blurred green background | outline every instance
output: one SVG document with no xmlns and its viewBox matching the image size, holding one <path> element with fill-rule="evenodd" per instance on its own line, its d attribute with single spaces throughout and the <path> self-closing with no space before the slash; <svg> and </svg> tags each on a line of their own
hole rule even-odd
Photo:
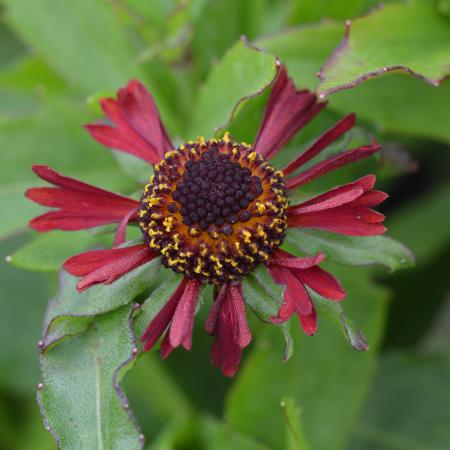
<svg viewBox="0 0 450 450">
<path fill-rule="evenodd" d="M 282 364 L 283 341 L 277 333 L 252 319 L 253 344 L 245 353 L 240 374 L 231 381 L 209 366 L 210 339 L 203 331 L 202 315 L 197 322 L 193 354 L 179 351 L 162 363 L 156 353 L 145 355 L 125 379 L 124 386 L 150 449 L 444 450 L 450 448 L 450 145 L 450 79 L 436 88 L 406 74 L 390 74 L 330 96 L 330 108 L 288 145 L 287 158 L 348 111 L 357 113 L 360 125 L 351 138 L 358 140 L 375 136 L 385 146 L 379 159 L 341 170 L 315 185 L 320 190 L 373 170 L 378 175 L 380 188 L 391 195 L 381 209 L 388 217 L 389 234 L 405 243 L 416 253 L 417 267 L 392 274 L 381 268 L 330 267 L 350 293 L 344 309 L 365 333 L 372 349 L 367 353 L 354 352 L 328 321 L 319 319 L 319 333 L 313 338 L 302 337 L 296 322 L 292 325 L 297 353 L 288 363 Z M 91 141 L 80 125 L 99 117 L 98 98 L 113 93 L 131 78 L 138 78 L 150 87 L 174 141 L 195 138 L 197 110 L 210 101 L 218 110 L 227 94 L 226 79 L 215 92 L 208 88 L 211 71 L 243 34 L 256 44 L 280 56 L 299 85 L 310 88 L 317 86 L 316 74 L 343 36 L 345 19 L 363 15 L 378 3 L 371 0 L 240 0 L 0 0 L 0 207 L 1 289 L 0 316 L 0 448 L 7 450 L 48 450 L 56 447 L 44 427 L 34 395 L 39 378 L 37 346 L 48 298 L 55 294 L 57 266 L 64 258 L 97 243 L 98 237 L 82 233 L 38 237 L 26 230 L 26 222 L 41 210 L 23 198 L 24 189 L 37 183 L 30 168 L 33 163 L 48 164 L 61 172 L 107 188 L 131 194 L 139 187 L 130 175 L 143 170 L 133 159 L 120 158 Z M 267 93 L 245 104 L 229 128 L 237 138 L 252 141 Z M 449 21 L 449 1 L 425 2 L 441 21 Z M 46 253 L 46 242 L 57 239 L 58 247 Z M 422 23 L 404 23 L 405 28 L 421 27 Z M 207 116 L 229 117 L 228 110 Z M 7 255 L 13 255 L 13 266 L 4 261 Z M 17 254 L 23 244 L 33 242 Z"/>
</svg>

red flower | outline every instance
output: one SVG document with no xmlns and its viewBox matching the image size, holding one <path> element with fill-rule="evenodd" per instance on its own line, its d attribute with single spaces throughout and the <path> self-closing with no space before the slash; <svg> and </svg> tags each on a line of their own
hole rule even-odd
<svg viewBox="0 0 450 450">
<path fill-rule="evenodd" d="M 369 175 L 295 205 L 288 205 L 289 192 L 339 167 L 372 155 L 381 148 L 376 142 L 333 155 L 302 171 L 298 170 L 354 126 L 355 114 L 348 115 L 325 133 L 279 173 L 266 162 L 279 152 L 287 142 L 327 105 L 307 90 L 297 91 L 284 66 L 280 66 L 277 80 L 272 90 L 253 147 L 232 142 L 227 134 L 220 141 L 201 138 L 174 151 L 151 95 L 142 84 L 133 80 L 112 99 L 101 99 L 101 106 L 110 123 L 85 126 L 91 135 L 103 145 L 132 154 L 155 165 L 155 177 L 145 188 L 140 202 L 63 176 L 44 166 L 34 166 L 33 170 L 42 178 L 57 187 L 31 188 L 26 195 L 34 202 L 57 209 L 31 220 L 30 226 L 38 231 L 83 229 L 118 223 L 113 249 L 89 251 L 70 258 L 64 265 L 65 270 L 81 278 L 77 286 L 80 291 L 99 283 L 108 284 L 135 268 L 158 256 L 164 265 L 185 274 L 178 287 L 149 325 L 142 338 L 145 350 L 152 348 L 163 334 L 162 356 L 166 357 L 179 345 L 190 351 L 196 303 L 202 283 L 216 284 L 217 296 L 208 316 L 206 330 L 215 337 L 212 349 L 211 364 L 220 367 L 225 375 L 232 376 L 237 372 L 243 349 L 252 341 L 247 322 L 241 280 L 260 263 L 264 264 L 275 282 L 286 286 L 277 316 L 270 318 L 275 323 L 285 322 L 297 311 L 303 331 L 310 336 L 316 332 L 316 312 L 308 290 L 313 290 L 328 300 L 341 301 L 346 293 L 333 276 L 318 266 L 325 254 L 299 258 L 285 252 L 279 248 L 289 227 L 309 227 L 348 235 L 367 236 L 384 233 L 383 215 L 371 209 L 388 196 L 374 189 L 375 175 Z M 137 222 L 143 231 L 142 244 L 123 247 L 128 222 Z"/>
</svg>

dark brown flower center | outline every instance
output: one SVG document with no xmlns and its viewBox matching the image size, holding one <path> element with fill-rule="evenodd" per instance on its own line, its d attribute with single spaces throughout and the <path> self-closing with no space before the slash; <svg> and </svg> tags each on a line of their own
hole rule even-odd
<svg viewBox="0 0 450 450">
<path fill-rule="evenodd" d="M 252 151 L 251 146 L 231 142 L 226 134 L 225 139 L 206 141 L 200 138 L 166 154 L 165 158 L 155 168 L 155 174 L 146 187 L 141 201 L 140 224 L 146 241 L 151 248 L 160 252 L 162 263 L 176 271 L 205 282 L 218 284 L 240 279 L 257 266 L 260 262 L 268 259 L 273 251 L 282 243 L 286 227 L 285 212 L 288 204 L 282 173 L 276 171 L 259 155 Z"/>
<path fill-rule="evenodd" d="M 172 194 L 172 198 L 180 204 L 180 211 L 185 225 L 189 226 L 198 224 L 202 230 L 206 230 L 211 223 L 221 227 L 227 224 L 234 224 L 239 221 L 246 222 L 250 217 L 250 213 L 246 209 L 250 203 L 262 193 L 261 179 L 257 176 L 253 176 L 249 168 L 243 167 L 237 162 L 231 162 L 229 154 L 220 153 L 217 144 L 203 153 L 200 159 L 194 161 L 190 160 L 186 162 L 183 178 L 177 185 L 176 189 Z"/>
</svg>

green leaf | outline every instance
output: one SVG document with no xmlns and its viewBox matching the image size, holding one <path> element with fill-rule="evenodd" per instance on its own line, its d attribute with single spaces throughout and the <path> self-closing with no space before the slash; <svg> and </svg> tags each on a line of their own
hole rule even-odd
<svg viewBox="0 0 450 450">
<path fill-rule="evenodd" d="M 48 310 L 46 315 L 43 342 L 43 347 L 47 347 L 68 335 L 80 333 L 90 323 L 93 316 L 109 312 L 129 303 L 150 286 L 155 280 L 160 268 L 160 259 L 155 259 L 126 274 L 111 284 L 94 286 L 80 293 L 76 289 L 78 278 L 74 277 L 63 270 L 60 275 L 60 288 L 57 297 L 50 301 Z"/>
<path fill-rule="evenodd" d="M 206 416 L 207 417 L 202 417 L 199 426 L 199 430 L 203 444 L 203 448 L 210 450 L 227 450 L 231 449 L 248 450 L 270 450 L 267 446 L 260 443 L 257 440 L 243 434 L 226 424 L 220 422 L 212 417 Z"/>
<path fill-rule="evenodd" d="M 119 24 L 110 5 L 102 1 L 80 0 L 64 0 L 56 2 L 49 0 L 25 0 L 18 2 L 11 0 L 5 0 L 7 19 L 14 29 L 29 45 L 43 55 L 45 59 L 64 79 L 77 88 L 85 95 L 100 89 L 117 88 L 133 77 L 143 77 L 136 63 L 136 55 L 123 28 Z"/>
<path fill-rule="evenodd" d="M 330 98 L 330 108 L 342 114 L 346 114 L 353 111 L 357 112 L 358 118 L 374 124 L 379 132 L 401 133 L 410 136 L 418 136 L 450 142 L 450 131 L 447 120 L 448 108 L 450 101 L 450 80 L 446 80 L 438 87 L 431 86 L 405 74 L 400 73 L 371 80 L 358 86 L 354 89 L 337 92 Z"/>
<path fill-rule="evenodd" d="M 286 446 L 287 450 L 311 450 L 310 446 L 307 442 L 304 433 L 302 415 L 302 411 L 297 405 L 295 399 L 288 397 L 282 399 L 280 404 L 286 424 L 287 434 L 287 444 Z"/>
<path fill-rule="evenodd" d="M 87 119 L 83 112 L 68 98 L 47 96 L 39 115 L 7 121 L 0 124 L 0 146 L 8 150 L 3 153 L 0 169 L 0 208 L 5 214 L 0 226 L 0 237 L 24 229 L 31 218 L 46 210 L 25 198 L 24 193 L 27 188 L 44 184 L 31 170 L 31 164 L 48 164 L 58 171 L 106 189 L 127 191 L 136 189 L 134 183 L 120 171 L 110 154 L 93 141 L 80 127 Z"/>
<path fill-rule="evenodd" d="M 416 256 L 418 264 L 424 265 L 444 249 L 450 238 L 450 214 L 443 214 L 450 206 L 450 183 L 446 183 L 436 187 L 431 191 L 421 196 L 412 199 L 395 213 L 390 221 L 390 233 L 394 236 L 401 238 L 414 252 Z M 426 236 L 420 236 L 420 230 L 426 230 Z"/>
<path fill-rule="evenodd" d="M 394 71 L 401 71 L 409 73 L 433 85 L 437 85 L 449 74 L 450 43 L 448 36 L 448 22 L 437 11 L 433 3 L 417 0 L 412 2 L 389 4 L 367 16 L 356 19 L 347 25 L 346 35 L 327 62 L 320 74 L 322 81 L 318 89 L 321 94 L 327 95 L 335 91 L 353 87 L 367 79 Z"/>
<path fill-rule="evenodd" d="M 276 325 L 271 323 L 270 318 L 276 316 L 283 301 L 283 294 L 286 287 L 276 284 L 272 279 L 264 266 L 260 265 L 250 274 L 244 278 L 242 285 L 245 302 L 249 305 L 261 321 L 271 324 L 271 326 L 281 328 L 285 339 L 285 352 L 283 358 L 284 363 L 289 360 L 293 353 L 293 339 L 290 332 L 289 323 L 285 323 L 281 325 Z"/>
<path fill-rule="evenodd" d="M 243 2 L 239 0 L 198 0 L 189 3 L 190 15 L 193 19 L 191 26 L 193 30 L 192 41 L 190 46 L 195 64 L 194 69 L 202 77 L 213 64 L 222 58 L 227 49 L 236 43 L 242 35 L 252 39 L 263 32 L 270 33 L 282 27 L 289 5 L 269 0 L 247 0 Z M 226 88 L 226 84 L 222 87 Z"/>
<path fill-rule="evenodd" d="M 450 391 L 448 381 L 450 377 L 450 359 L 443 355 L 424 355 L 409 353 L 392 352 L 382 358 L 369 399 L 357 426 L 350 446 L 350 450 L 404 450 L 445 450 L 450 442 Z"/>
<path fill-rule="evenodd" d="M 61 448 L 77 450 L 82 449 L 112 449 L 123 450 L 140 449 L 144 446 L 139 430 L 129 409 L 128 401 L 119 384 L 126 370 L 128 370 L 136 357 L 135 349 L 136 345 L 131 326 L 132 307 L 125 306 L 107 314 L 95 318 L 84 333 L 66 340 L 51 348 L 44 351 L 41 357 L 41 375 L 42 389 L 38 389 L 38 400 L 45 418 L 45 424 Z"/>
<path fill-rule="evenodd" d="M 11 255 L 10 263 L 17 267 L 28 270 L 37 271 L 58 271 L 65 260 L 71 256 L 80 253 L 98 242 L 98 238 L 84 231 L 67 233 L 68 232 L 55 231 L 41 234 Z"/>
<path fill-rule="evenodd" d="M 2 23 L 0 23 L 0 69 L 13 63 L 16 58 L 21 56 L 26 53 L 26 48 L 14 34 L 11 30 Z"/>
<path fill-rule="evenodd" d="M 359 351 L 368 351 L 369 346 L 365 337 L 362 333 L 351 320 L 345 317 L 343 308 L 340 302 L 330 301 L 322 297 L 310 289 L 309 291 L 319 316 L 325 317 L 337 326 L 342 332 L 347 339 L 352 348 Z"/>
<path fill-rule="evenodd" d="M 273 327 L 264 327 L 258 341 L 229 394 L 226 406 L 226 417 L 233 426 L 274 448 L 284 448 L 285 421 L 279 407 L 281 400 L 286 397 L 293 398 L 306 413 L 303 417 L 305 436 L 313 450 L 344 450 L 354 422 L 363 404 L 371 379 L 374 361 L 382 334 L 387 295 L 385 290 L 373 284 L 370 271 L 366 268 L 349 269 L 336 267 L 333 272 L 347 289 L 346 310 L 364 328 L 371 343 L 371 352 L 354 352 L 342 339 L 336 339 L 336 327 L 319 317 L 319 330 L 313 338 L 303 335 L 298 324 L 292 328 L 295 344 L 299 349 L 285 365 L 279 362 L 280 339 Z"/>
<path fill-rule="evenodd" d="M 54 92 L 60 92 L 65 89 L 64 83 L 45 63 L 42 59 L 35 57 L 27 56 L 15 62 L 0 72 L 0 118 L 4 117 L 7 118 L 26 116 L 38 112 L 40 105 L 40 101 L 45 94 L 50 90 Z"/>
<path fill-rule="evenodd" d="M 330 98 L 329 109 L 342 114 L 357 112 L 358 118 L 374 124 L 380 132 L 398 132 L 409 135 L 435 138 L 450 142 L 450 130 L 447 125 L 448 105 L 450 101 L 450 81 L 444 81 L 438 88 L 429 85 L 415 78 L 400 72 L 388 76 L 375 78 L 352 89 L 334 93 Z M 315 73 L 325 64 L 328 57 L 342 37 L 342 24 L 335 22 L 324 22 L 296 28 L 276 35 L 261 38 L 256 41 L 257 45 L 275 53 L 287 66 L 289 74 L 299 87 L 316 88 L 319 81 Z M 325 113 L 323 113 L 311 123 L 316 124 Z M 304 129 L 300 135 L 304 134 Z"/>
<path fill-rule="evenodd" d="M 331 19 L 349 19 L 360 15 L 367 11 L 370 7 L 374 6 L 379 2 L 376 0 L 329 0 L 326 2 L 318 2 L 314 0 L 294 0 L 293 2 L 290 20 L 293 23 L 302 23 L 317 22 L 321 20 L 325 17 Z"/>
<path fill-rule="evenodd" d="M 124 152 L 118 151 L 114 151 L 113 154 L 122 170 L 127 174 L 140 183 L 145 184 L 149 183 L 149 179 L 154 173 L 153 166 L 149 164 L 145 161 L 130 154 Z"/>
<path fill-rule="evenodd" d="M 190 132 L 191 136 L 201 135 L 210 136 L 215 130 L 225 128 L 237 113 L 239 109 L 244 103 L 248 99 L 261 94 L 274 80 L 276 73 L 276 57 L 252 47 L 246 42 L 241 40 L 228 51 L 220 62 L 213 67 L 205 83 L 200 90 L 197 101 L 194 106 Z"/>
<path fill-rule="evenodd" d="M 31 394 L 38 378 L 38 367 L 36 355 L 36 345 L 41 333 L 41 324 L 50 290 L 48 284 L 42 274 L 24 272 L 12 267 L 5 261 L 5 257 L 22 242 L 23 236 L 19 235 L 13 238 L 0 241 L 0 295 L 2 299 L 0 303 L 0 314 L 2 321 L 0 328 L 0 340 L 5 344 L 0 346 L 0 389 L 4 392 Z"/>
<path fill-rule="evenodd" d="M 351 265 L 366 265 L 377 264 L 385 266 L 392 271 L 403 268 L 413 267 L 415 262 L 413 253 L 402 244 L 387 236 L 371 236 L 365 237 L 340 235 L 340 234 L 304 228 L 300 229 L 294 228 L 290 228 L 285 241 L 288 246 L 298 251 L 310 254 L 315 254 L 320 252 L 324 252 L 326 256 L 326 260 Z"/>
<path fill-rule="evenodd" d="M 193 414 L 192 408 L 181 387 L 175 383 L 165 360 L 162 360 L 158 354 L 148 352 L 141 355 L 132 371 L 126 377 L 126 391 L 135 414 L 143 429 L 144 434 L 150 436 L 175 434 L 183 423 L 191 419 Z M 159 439 L 153 437 L 152 444 Z M 174 423 L 168 425 L 173 419 Z"/>
<path fill-rule="evenodd" d="M 306 27 L 297 28 L 270 36 L 261 38 L 256 41 L 256 45 L 276 54 L 282 62 L 287 64 L 288 71 L 289 75 L 293 77 L 298 86 L 302 88 L 306 87 L 312 89 L 317 85 L 318 81 L 316 74 L 319 70 L 342 37 L 342 24 L 333 22 L 324 22 L 326 23 L 316 24 Z"/>
</svg>

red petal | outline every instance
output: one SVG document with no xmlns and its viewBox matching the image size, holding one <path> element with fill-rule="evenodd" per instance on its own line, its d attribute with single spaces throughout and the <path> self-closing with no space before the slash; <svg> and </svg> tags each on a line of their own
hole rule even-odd
<svg viewBox="0 0 450 450">
<path fill-rule="evenodd" d="M 224 299 L 227 294 L 228 287 L 225 283 L 220 289 L 218 294 L 208 314 L 205 325 L 205 328 L 208 334 L 213 335 L 216 333 L 218 319 L 221 307 Z"/>
<path fill-rule="evenodd" d="M 88 210 L 118 211 L 122 214 L 127 213 L 132 209 L 136 209 L 139 205 L 137 201 L 108 191 L 98 192 L 95 191 L 89 192 L 65 188 L 39 187 L 41 188 L 32 188 L 26 191 L 27 198 L 41 205 L 73 211 L 79 211 L 83 209 Z"/>
<path fill-rule="evenodd" d="M 284 175 L 288 175 L 295 171 L 299 167 L 305 164 L 317 155 L 324 149 L 353 127 L 355 123 L 355 114 L 352 113 L 344 118 L 333 127 L 327 131 L 311 146 L 298 157 L 284 168 L 283 171 Z"/>
<path fill-rule="evenodd" d="M 317 330 L 317 316 L 316 311 L 314 307 L 314 305 L 312 305 L 312 311 L 309 315 L 304 315 L 298 314 L 301 326 L 306 335 L 311 336 L 315 334 Z"/>
<path fill-rule="evenodd" d="M 32 167 L 36 174 L 43 179 L 57 186 L 56 188 L 51 187 L 33 188 L 26 191 L 26 197 L 39 204 L 56 208 L 60 208 L 60 211 L 52 211 L 42 215 L 30 221 L 30 226 L 38 231 L 47 231 L 56 229 L 65 230 L 76 230 L 89 228 L 110 223 L 120 222 L 127 215 L 139 206 L 139 202 L 121 195 L 110 192 L 72 178 L 63 176 L 47 166 L 36 166 Z M 136 220 L 136 216 L 131 213 L 130 220 Z"/>
<path fill-rule="evenodd" d="M 102 145 L 109 148 L 122 151 L 131 154 L 152 164 L 159 162 L 161 160 L 152 147 L 141 137 L 127 128 L 114 128 L 108 125 L 92 124 L 88 124 L 83 127 L 91 134 L 92 138 Z"/>
<path fill-rule="evenodd" d="M 169 333 L 166 333 L 161 343 L 161 357 L 164 359 L 166 359 L 171 353 L 174 349 L 170 342 Z"/>
<path fill-rule="evenodd" d="M 33 219 L 29 222 L 29 226 L 37 231 L 42 232 L 57 230 L 72 231 L 92 228 L 117 222 L 123 217 L 116 215 L 103 214 L 93 213 L 89 215 L 85 211 L 78 212 L 50 211 Z"/>
<path fill-rule="evenodd" d="M 290 269 L 274 266 L 269 266 L 268 269 L 270 274 L 276 283 L 282 285 L 286 286 L 284 293 L 284 301 L 295 305 L 295 310 L 305 316 L 311 312 L 312 304 L 309 298 L 309 296 L 301 281 L 294 276 Z"/>
<path fill-rule="evenodd" d="M 152 348 L 168 326 L 173 316 L 178 303 L 185 289 L 188 280 L 185 276 L 180 283 L 176 290 L 168 300 L 164 306 L 153 319 L 148 326 L 141 339 L 144 345 L 144 351 L 147 351 Z M 163 356 L 171 351 L 166 344 L 163 350 Z"/>
<path fill-rule="evenodd" d="M 231 303 L 232 318 L 235 340 L 240 348 L 244 348 L 250 344 L 252 338 L 251 334 L 246 318 L 246 314 L 242 292 L 242 286 L 233 284 L 229 288 L 229 292 Z"/>
<path fill-rule="evenodd" d="M 322 253 L 318 253 L 317 255 L 308 257 L 296 257 L 287 252 L 280 249 L 275 250 L 273 258 L 266 263 L 266 265 L 275 265 L 284 267 L 289 268 L 294 268 L 303 269 L 311 267 L 323 261 L 325 255 Z"/>
<path fill-rule="evenodd" d="M 283 297 L 284 297 L 283 303 L 278 312 L 277 316 L 270 319 L 274 323 L 283 323 L 290 319 L 295 310 L 297 312 L 302 328 L 307 335 L 311 335 L 315 333 L 317 328 L 316 321 L 316 314 L 314 306 L 306 289 L 301 280 L 295 277 L 291 270 L 275 266 L 269 266 L 268 269 L 271 276 L 277 284 L 282 284 L 286 286 Z M 303 270 L 297 269 L 300 273 Z"/>
<path fill-rule="evenodd" d="M 365 193 L 352 204 L 356 206 L 367 207 L 375 206 L 381 203 L 388 198 L 388 194 L 387 194 L 383 192 L 374 190 L 374 191 L 367 192 Z"/>
<path fill-rule="evenodd" d="M 270 95 L 258 133 L 254 143 L 254 149 L 268 160 L 273 156 L 302 128 L 317 114 L 325 107 L 326 103 L 317 103 L 317 97 L 313 93 L 306 90 L 300 91 L 297 90 L 292 80 L 288 78 L 284 64 L 280 68 L 277 80 Z"/>
<path fill-rule="evenodd" d="M 56 186 L 73 190 L 81 191 L 89 193 L 93 193 L 116 196 L 125 199 L 129 200 L 128 198 L 117 194 L 114 194 L 108 191 L 80 181 L 70 177 L 64 176 L 54 170 L 48 166 L 44 165 L 33 165 L 32 170 L 42 179 Z"/>
<path fill-rule="evenodd" d="M 368 236 L 382 234 L 387 230 L 381 223 L 384 219 L 383 215 L 363 207 L 356 207 L 344 205 L 344 206 L 333 209 L 293 216 L 288 217 L 288 226 L 293 227 L 307 227 L 329 231 L 354 236 Z"/>
<path fill-rule="evenodd" d="M 316 212 L 337 207 L 351 202 L 363 194 L 363 189 L 358 187 L 349 187 L 343 186 L 313 198 L 303 203 L 289 207 L 287 212 L 288 216 L 294 216 L 312 212 Z"/>
<path fill-rule="evenodd" d="M 226 294 L 221 297 L 219 306 L 220 310 L 217 316 L 214 328 L 216 336 L 212 347 L 211 356 L 211 363 L 217 367 L 221 367 L 223 374 L 230 377 L 234 376 L 238 369 L 242 354 L 242 350 L 251 342 L 251 333 L 248 327 L 242 293 L 242 289 L 240 285 L 228 285 L 226 288 Z"/>
<path fill-rule="evenodd" d="M 292 178 L 287 180 L 286 185 L 289 190 L 291 190 L 297 187 L 305 184 L 329 172 L 348 164 L 370 156 L 376 152 L 382 147 L 375 141 L 370 146 L 360 147 L 344 152 L 335 155 L 325 160 L 314 165 L 300 174 Z"/>
<path fill-rule="evenodd" d="M 192 337 L 195 309 L 196 304 L 201 284 L 200 282 L 194 279 L 190 279 L 187 283 L 184 291 L 179 301 L 172 319 L 169 331 L 169 343 L 174 349 L 182 344 L 186 350 L 191 350 L 192 344 Z"/>
<path fill-rule="evenodd" d="M 294 205 L 288 208 L 288 215 L 298 215 L 310 212 L 314 212 L 337 207 L 351 202 L 359 197 L 361 197 L 363 193 L 373 188 L 376 178 L 374 175 L 368 175 L 353 182 L 330 190 L 307 201 L 305 201 L 297 205 Z"/>
<path fill-rule="evenodd" d="M 151 95 L 144 85 L 136 80 L 133 80 L 128 83 L 127 88 L 119 90 L 118 95 L 119 110 L 130 126 L 146 139 L 156 150 L 161 160 L 165 153 L 173 148 L 172 144 L 161 120 L 156 104 Z"/>
<path fill-rule="evenodd" d="M 89 251 L 69 258 L 63 265 L 64 269 L 73 275 L 84 278 L 77 284 L 77 288 L 80 292 L 96 284 L 109 284 L 139 266 L 151 260 L 156 257 L 145 244 L 142 244 L 134 246 L 114 249 Z"/>
<path fill-rule="evenodd" d="M 126 240 L 126 232 L 127 226 L 129 222 L 136 213 L 136 209 L 132 210 L 128 213 L 128 214 L 124 216 L 122 220 L 119 224 L 117 228 L 113 245 L 113 247 L 117 247 L 123 244 Z"/>
<path fill-rule="evenodd" d="M 337 280 L 329 273 L 317 266 L 301 270 L 292 270 L 293 274 L 303 283 L 325 298 L 332 300 L 340 300 L 345 299 L 346 293 Z"/>
<path fill-rule="evenodd" d="M 156 163 L 162 159 L 166 151 L 172 149 L 172 145 L 160 118 L 155 102 L 144 85 L 133 79 L 125 88 L 118 91 L 117 100 L 111 99 L 101 99 L 102 108 L 109 120 L 115 124 L 114 128 L 107 125 L 86 125 L 86 128 L 95 140 L 108 147 L 130 153 L 151 163 Z"/>
</svg>

